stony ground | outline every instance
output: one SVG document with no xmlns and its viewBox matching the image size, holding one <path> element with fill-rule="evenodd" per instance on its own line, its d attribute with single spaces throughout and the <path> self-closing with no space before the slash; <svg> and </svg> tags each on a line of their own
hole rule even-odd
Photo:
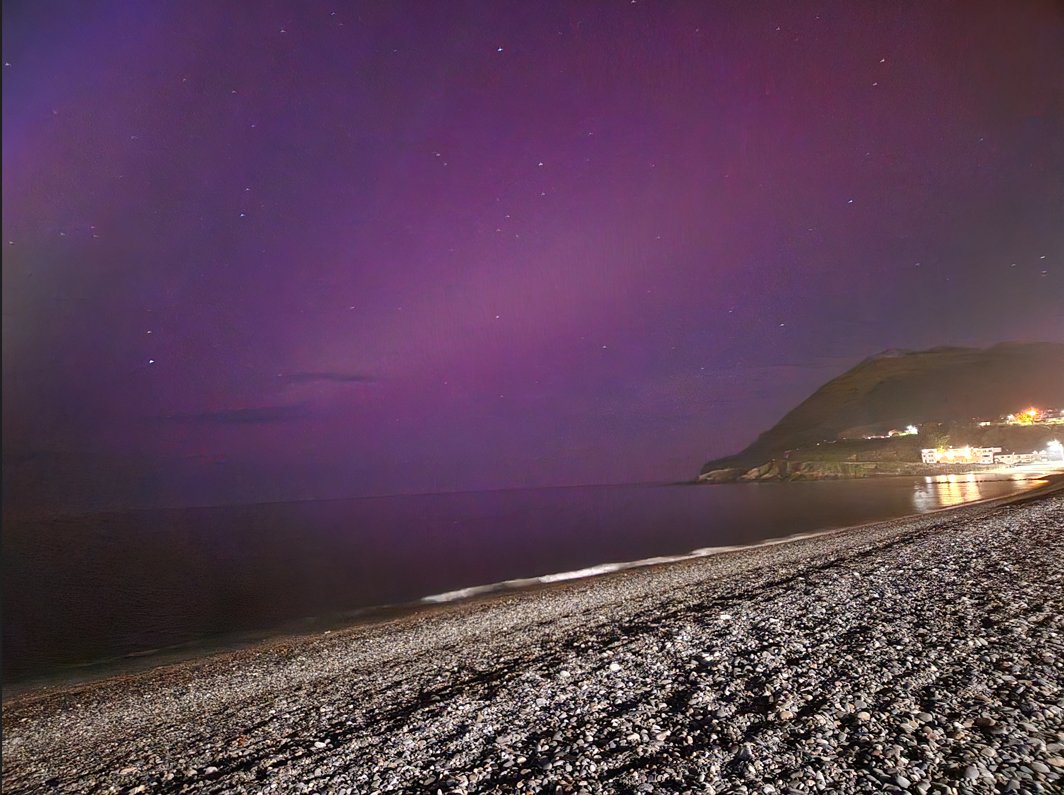
<svg viewBox="0 0 1064 795">
<path fill-rule="evenodd" d="M 3 719 L 3 792 L 196 792 L 513 793 L 517 792 L 710 793 L 908 792 L 913 793 L 1064 792 L 1064 491 L 1045 496 L 1004 506 L 980 506 L 484 601 L 440 609 L 411 618 L 268 645 L 89 685 L 27 694 L 5 704 Z"/>
</svg>

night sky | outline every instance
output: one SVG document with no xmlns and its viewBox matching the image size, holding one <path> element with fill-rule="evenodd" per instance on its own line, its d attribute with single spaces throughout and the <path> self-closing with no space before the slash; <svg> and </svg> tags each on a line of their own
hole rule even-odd
<svg viewBox="0 0 1064 795">
<path fill-rule="evenodd" d="M 739 449 L 825 380 L 883 348 L 1064 339 L 1064 10 L 1053 2 L 420 2 L 33 2 L 3 5 L 3 457 L 5 510 L 26 512 L 691 478 L 707 458 Z"/>
</svg>

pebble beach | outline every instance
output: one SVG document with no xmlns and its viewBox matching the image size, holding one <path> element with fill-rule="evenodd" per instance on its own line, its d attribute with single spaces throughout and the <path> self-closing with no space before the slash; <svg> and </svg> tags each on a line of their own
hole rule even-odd
<svg viewBox="0 0 1064 795">
<path fill-rule="evenodd" d="M 400 618 L 271 642 L 84 684 L 53 685 L 5 698 L 3 713 L 3 791 L 85 793 L 504 793 L 1047 793 L 1064 791 L 1064 495 L 1058 485 L 1030 495 L 530 590 L 433 607 Z"/>
</svg>

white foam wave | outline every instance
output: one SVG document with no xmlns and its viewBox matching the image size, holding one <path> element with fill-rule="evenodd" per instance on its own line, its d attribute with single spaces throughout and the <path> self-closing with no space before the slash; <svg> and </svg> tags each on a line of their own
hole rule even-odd
<svg viewBox="0 0 1064 795">
<path fill-rule="evenodd" d="M 659 556 L 624 562 L 604 563 L 580 569 L 526 578 L 512 579 L 490 584 L 469 587 L 423 597 L 419 602 L 435 604 L 451 602 L 487 594 L 593 577 L 625 570 L 678 562 L 750 548 L 780 544 L 824 534 L 833 530 L 829 528 L 820 531 L 801 533 L 779 538 L 769 539 L 749 545 L 736 545 L 699 548 L 686 553 L 668 556 Z"/>
</svg>

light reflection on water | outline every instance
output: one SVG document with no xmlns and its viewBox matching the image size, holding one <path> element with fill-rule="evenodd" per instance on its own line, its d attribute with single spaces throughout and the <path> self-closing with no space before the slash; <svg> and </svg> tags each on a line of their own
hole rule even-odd
<svg viewBox="0 0 1064 795">
<path fill-rule="evenodd" d="M 986 485 L 990 483 L 1001 483 L 1002 478 L 989 478 L 973 473 L 926 476 L 923 483 L 914 484 L 913 497 L 913 506 L 916 511 L 921 513 L 986 499 L 998 495 L 998 489 L 993 489 L 994 493 L 987 493 Z M 1039 479 L 1026 477 L 1022 474 L 1011 474 L 1007 480 L 1030 480 L 1030 487 L 1046 482 Z"/>
</svg>

